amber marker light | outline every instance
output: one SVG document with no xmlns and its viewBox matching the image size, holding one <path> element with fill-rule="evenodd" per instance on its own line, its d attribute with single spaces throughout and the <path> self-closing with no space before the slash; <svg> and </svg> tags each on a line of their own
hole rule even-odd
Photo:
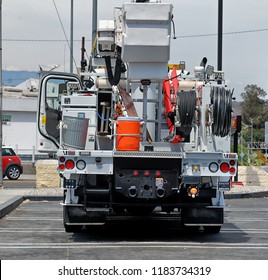
<svg viewBox="0 0 268 280">
<path fill-rule="evenodd" d="M 200 165 L 192 165 L 192 172 L 199 172 L 200 170 Z"/>
<path fill-rule="evenodd" d="M 196 197 L 198 193 L 198 189 L 195 187 L 191 187 L 189 191 L 189 195 L 193 198 L 195 198 Z"/>
</svg>

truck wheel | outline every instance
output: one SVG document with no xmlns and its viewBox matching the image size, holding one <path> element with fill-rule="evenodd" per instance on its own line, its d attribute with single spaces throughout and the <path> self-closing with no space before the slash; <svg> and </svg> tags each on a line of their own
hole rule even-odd
<svg viewBox="0 0 268 280">
<path fill-rule="evenodd" d="M 221 228 L 221 226 L 204 226 L 204 232 L 207 233 L 216 234 L 220 232 Z"/>
</svg>

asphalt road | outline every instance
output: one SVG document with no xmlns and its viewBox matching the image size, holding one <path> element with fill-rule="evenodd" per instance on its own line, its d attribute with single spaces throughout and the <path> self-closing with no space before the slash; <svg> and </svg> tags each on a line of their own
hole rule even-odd
<svg viewBox="0 0 268 280">
<path fill-rule="evenodd" d="M 22 174 L 20 178 L 16 180 L 10 180 L 6 178 L 4 178 L 3 182 L 3 186 L 6 188 L 12 188 L 10 189 L 17 188 L 30 188 L 28 189 L 35 188 L 36 186 L 36 181 L 34 177 L 33 176 L 29 177 L 30 176 L 24 176 L 24 174 Z"/>
<path fill-rule="evenodd" d="M 73 234 L 65 233 L 62 223 L 62 209 L 59 201 L 26 201 L 8 215 L 0 220 L 0 260 L 22 259 L 27 260 L 70 259 L 74 260 L 81 259 L 90 259 L 101 260 L 112 259 L 116 260 L 129 259 L 203 259 L 221 259 L 225 260 L 246 259 L 252 260 L 257 259 L 268 259 L 268 198 L 258 198 L 256 199 L 238 199 L 226 200 L 225 223 L 219 234 L 206 234 L 201 231 L 194 233 L 188 233 L 180 229 L 168 229 L 165 224 L 147 227 L 137 224 L 132 228 L 121 223 L 108 228 L 89 229 L 89 231 Z"/>
</svg>

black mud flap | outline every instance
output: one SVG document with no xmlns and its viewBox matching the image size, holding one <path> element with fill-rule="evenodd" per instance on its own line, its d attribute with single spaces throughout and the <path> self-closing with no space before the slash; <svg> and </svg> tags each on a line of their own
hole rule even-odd
<svg viewBox="0 0 268 280">
<path fill-rule="evenodd" d="M 82 225 L 95 224 L 104 224 L 106 219 L 106 216 L 107 212 L 103 211 L 97 211 L 97 209 L 94 211 L 86 211 L 86 209 L 82 206 L 64 206 L 64 223 L 68 225 L 73 225 L 78 224 Z"/>
<path fill-rule="evenodd" d="M 222 225 L 224 220 L 224 213 L 223 208 L 213 208 L 207 207 L 209 208 L 183 208 L 181 212 L 182 224 L 186 226 L 189 225 L 197 225 L 201 226 L 212 225 L 210 226 L 216 225 L 214 226 Z"/>
</svg>

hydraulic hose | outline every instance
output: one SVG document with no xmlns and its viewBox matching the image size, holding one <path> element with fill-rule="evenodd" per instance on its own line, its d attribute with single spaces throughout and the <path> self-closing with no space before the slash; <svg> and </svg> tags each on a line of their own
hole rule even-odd
<svg viewBox="0 0 268 280">
<path fill-rule="evenodd" d="M 178 109 L 177 117 L 181 124 L 181 127 L 178 129 L 181 130 L 187 137 L 191 132 L 192 128 L 192 124 L 195 112 L 196 104 L 196 92 L 193 90 L 189 91 L 179 91 L 177 95 L 177 111 Z"/>
<path fill-rule="evenodd" d="M 121 58 L 121 47 L 117 47 L 117 56 L 116 60 L 114 74 L 112 71 L 111 61 L 111 57 L 109 56 L 105 56 L 104 58 L 107 70 L 108 80 L 111 86 L 116 86 L 120 82 L 121 74 L 122 73 L 126 71 L 125 66 Z"/>
</svg>

